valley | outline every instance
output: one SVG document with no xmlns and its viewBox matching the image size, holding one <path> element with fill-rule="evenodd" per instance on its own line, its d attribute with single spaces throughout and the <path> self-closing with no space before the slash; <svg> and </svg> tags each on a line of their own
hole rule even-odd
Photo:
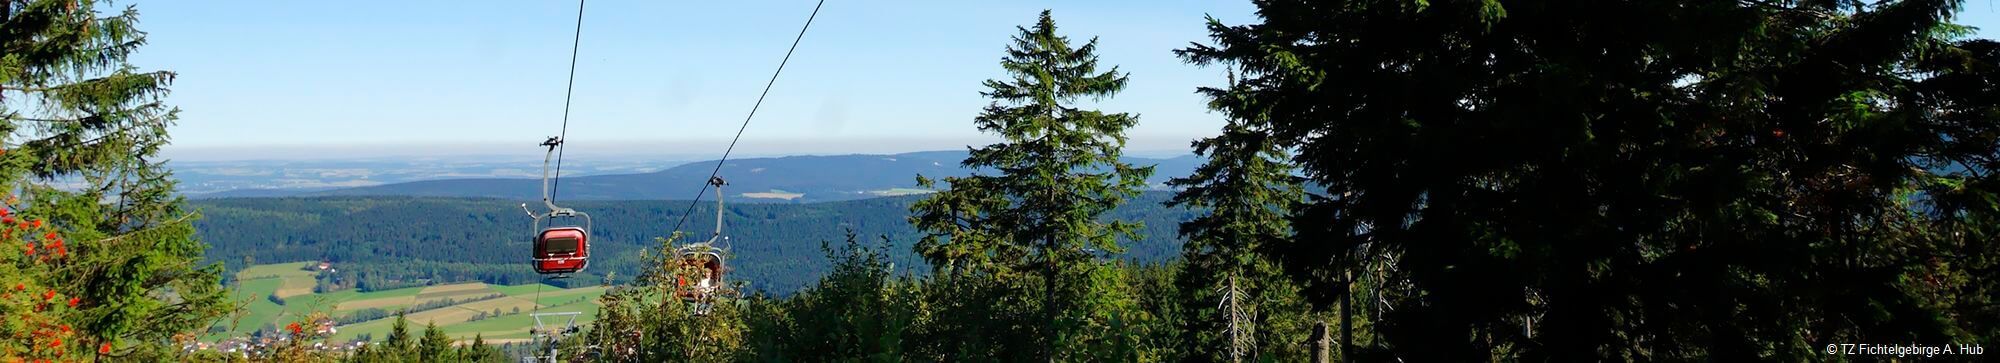
<svg viewBox="0 0 2000 363">
<path fill-rule="evenodd" d="M 407 318 L 413 332 L 432 321 L 454 339 L 467 340 L 476 335 L 496 343 L 528 338 L 532 310 L 583 312 L 579 325 L 594 319 L 602 282 L 625 283 L 642 268 L 640 256 L 660 251 L 659 240 L 688 204 L 684 201 L 579 201 L 568 205 L 596 215 L 593 267 L 567 280 L 544 280 L 527 266 L 529 230 L 514 200 L 484 198 L 329 196 L 313 197 L 204 199 L 190 202 L 205 217 L 194 224 L 210 247 L 207 260 L 224 264 L 234 277 L 233 299 L 246 307 L 231 327 L 204 336 L 209 341 L 281 327 L 313 311 L 324 311 L 337 321 L 332 342 L 348 342 L 358 338 L 378 340 L 387 334 L 397 309 L 413 309 Z M 863 244 L 884 244 L 895 275 L 922 276 L 931 271 L 910 248 L 920 236 L 905 220 L 917 195 L 797 204 L 743 203 L 726 206 L 727 234 L 731 237 L 732 279 L 746 283 L 750 291 L 788 297 L 833 269 L 821 243 L 840 243 L 851 230 Z M 1175 258 L 1182 243 L 1173 229 L 1195 213 L 1166 205 L 1169 193 L 1147 191 L 1106 217 L 1144 222 L 1140 241 L 1126 241 L 1120 259 L 1141 263 L 1157 263 Z M 714 222 L 714 204 L 698 203 L 684 229 L 704 239 Z M 342 290 L 314 293 L 321 275 L 341 280 Z M 347 322 L 358 314 L 373 314 L 376 318 Z M 316 271 L 321 261 L 328 262 L 328 271 Z"/>
<path fill-rule="evenodd" d="M 341 267 L 339 274 L 364 290 L 384 290 L 418 286 L 409 281 L 480 282 L 497 285 L 520 285 L 542 282 L 527 264 L 531 231 L 518 206 L 523 201 L 483 198 L 333 196 L 329 197 L 195 199 L 190 205 L 204 216 L 194 224 L 210 247 L 207 260 L 222 263 L 231 271 L 243 271 L 245 258 L 254 261 L 329 261 Z M 925 274 L 929 270 L 910 248 L 922 236 L 907 221 L 910 206 L 920 195 L 797 204 L 740 203 L 726 205 L 726 234 L 731 237 L 732 276 L 748 282 L 753 290 L 788 296 L 830 269 L 820 243 L 843 241 L 850 230 L 864 243 L 885 243 L 899 274 Z M 682 230 L 694 238 L 706 239 L 715 224 L 714 204 L 697 203 L 690 213 L 687 201 L 579 201 L 565 205 L 590 213 L 595 219 L 592 266 L 582 274 L 556 284 L 600 284 L 608 273 L 615 284 L 639 272 L 639 255 L 659 252 L 661 239 L 684 213 L 690 214 Z M 1113 210 L 1105 217 L 1142 222 L 1139 240 L 1123 242 L 1122 260 L 1156 262 L 1170 260 L 1180 253 L 1179 223 L 1198 214 L 1184 208 L 1165 206 L 1169 192 L 1146 192 Z"/>
<path fill-rule="evenodd" d="M 249 266 L 236 273 L 232 299 L 243 306 L 242 312 L 204 336 L 205 342 L 244 336 L 263 330 L 270 333 L 316 312 L 326 314 L 332 321 L 327 324 L 334 342 L 347 342 L 359 338 L 380 339 L 390 333 L 397 311 L 408 311 L 407 323 L 412 331 L 421 330 L 425 324 L 435 323 L 455 340 L 471 340 L 475 335 L 494 343 L 527 340 L 535 322 L 530 314 L 534 312 L 582 312 L 577 322 L 585 323 L 595 316 L 598 306 L 595 299 L 606 291 L 604 286 L 565 288 L 542 284 L 494 285 L 478 282 L 459 282 L 364 292 L 354 289 L 314 293 L 315 278 L 321 274 L 318 261 L 299 261 Z M 337 270 L 339 265 L 329 265 L 327 271 Z"/>
</svg>

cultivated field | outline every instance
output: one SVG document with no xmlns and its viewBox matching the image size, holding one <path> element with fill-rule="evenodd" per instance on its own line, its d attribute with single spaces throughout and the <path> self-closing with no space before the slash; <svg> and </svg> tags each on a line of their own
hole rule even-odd
<svg viewBox="0 0 2000 363">
<path fill-rule="evenodd" d="M 406 316 L 411 334 L 419 334 L 426 324 L 436 324 L 448 334 L 459 339 L 470 339 L 477 334 L 491 340 L 527 339 L 534 322 L 531 312 L 583 312 L 577 323 L 587 323 L 597 312 L 596 298 L 604 293 L 605 287 L 565 289 L 543 284 L 499 286 L 476 283 L 449 284 L 366 292 L 351 290 L 312 294 L 315 272 L 302 269 L 310 262 L 295 262 L 252 266 L 240 271 L 234 297 L 245 307 L 236 317 L 221 323 L 229 331 L 204 337 L 210 340 L 245 335 L 267 326 L 283 326 L 312 311 L 323 311 L 337 317 L 368 309 L 380 309 L 392 312 L 449 299 L 453 305 L 411 312 Z M 338 326 L 333 341 L 346 341 L 365 334 L 379 340 L 389 333 L 395 318 L 391 317 Z M 284 298 L 283 305 L 268 299 L 273 294 Z M 475 300 L 499 294 L 499 298 Z M 473 322 L 482 313 L 489 316 Z"/>
</svg>

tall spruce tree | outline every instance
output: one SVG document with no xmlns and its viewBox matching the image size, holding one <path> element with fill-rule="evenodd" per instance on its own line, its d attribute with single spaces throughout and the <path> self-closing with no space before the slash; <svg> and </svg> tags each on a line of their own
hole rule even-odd
<svg viewBox="0 0 2000 363">
<path fill-rule="evenodd" d="M 1132 166 L 1119 160 L 1126 130 L 1138 122 L 1135 115 L 1077 108 L 1077 101 L 1109 98 L 1127 86 L 1127 77 L 1113 68 L 1099 72 L 1095 38 L 1078 46 L 1059 34 L 1049 12 L 1043 11 L 1034 27 L 1021 27 L 1000 63 L 1010 78 L 985 81 L 984 95 L 994 101 L 973 121 L 980 130 L 1002 136 L 1006 141 L 972 149 L 963 166 L 993 172 L 943 179 L 948 187 L 912 205 L 912 223 L 927 234 L 914 248 L 945 275 L 998 279 L 1011 287 L 1011 297 L 1039 296 L 1018 303 L 1041 310 L 1039 318 L 1026 319 L 1013 334 L 1032 340 L 1042 347 L 1013 347 L 1002 354 L 1037 352 L 1047 359 L 1081 359 L 1063 346 L 1096 344 L 1111 337 L 1079 335 L 1081 331 L 1101 330 L 1119 318 L 1110 306 L 1130 305 L 1130 299 L 1100 288 L 1117 284 L 1100 281 L 1111 277 L 1099 259 L 1122 251 L 1118 238 L 1137 239 L 1135 222 L 1104 221 L 1099 217 L 1139 191 L 1153 168 Z M 919 184 L 934 189 L 937 181 L 919 176 Z"/>
<path fill-rule="evenodd" d="M 1197 361 L 1242 361 L 1260 356 L 1269 346 L 1272 354 L 1304 344 L 1304 337 L 1279 329 L 1259 329 L 1259 317 L 1278 316 L 1297 318 L 1303 312 L 1285 304 L 1296 291 L 1261 253 L 1263 249 L 1283 244 L 1293 235 L 1287 219 L 1292 209 L 1304 201 L 1304 194 L 1284 149 L 1271 139 L 1268 122 L 1257 115 L 1232 113 L 1248 108 L 1240 104 L 1256 100 L 1240 88 L 1233 74 L 1225 87 L 1205 87 L 1199 90 L 1211 100 L 1211 106 L 1230 117 L 1220 135 L 1194 141 L 1195 153 L 1209 159 L 1190 176 L 1172 179 L 1168 184 L 1181 189 L 1168 204 L 1206 211 L 1180 225 L 1179 233 L 1186 241 L 1181 248 L 1186 270 L 1177 276 L 1187 315 L 1183 319 L 1183 349 Z"/>
<path fill-rule="evenodd" d="M 415 354 L 416 340 L 408 331 L 407 312 L 399 310 L 396 314 L 389 332 L 380 346 L 379 351 L 383 356 L 394 358 L 406 358 L 411 357 Z"/>
<path fill-rule="evenodd" d="M 428 322 L 421 338 L 415 355 L 418 361 L 427 362 L 451 362 L 460 360 L 452 346 L 454 340 L 442 332 L 434 322 Z"/>
<path fill-rule="evenodd" d="M 0 274 L 15 274 L 75 299 L 73 311 L 62 315 L 62 323 L 77 330 L 70 352 L 99 352 L 123 360 L 171 360 L 181 342 L 201 331 L 232 308 L 221 285 L 221 266 L 198 263 L 206 246 L 195 238 L 192 222 L 196 215 L 184 209 L 157 151 L 169 142 L 167 127 L 176 121 L 178 110 L 164 103 L 174 72 L 140 70 L 126 59 L 146 42 L 145 33 L 137 30 L 138 12 L 130 6 L 100 15 L 104 2 L 87 0 L 0 0 L 0 136 L 0 182 L 12 196 L 5 207 L 13 212 L 7 223 L 50 225 L 49 238 L 24 244 L 32 251 L 39 242 L 46 258 L 61 249 L 61 258 L 11 260 L 16 268 L 0 269 Z"/>
<path fill-rule="evenodd" d="M 1327 192 L 1294 219 L 1300 241 L 1275 254 L 1320 304 L 1344 296 L 1341 271 L 1363 266 L 1374 276 L 1382 346 L 1398 359 L 1421 361 L 1512 360 L 1822 360 L 1826 344 L 1867 341 L 1994 341 L 1996 256 L 2000 251 L 2000 82 L 2000 46 L 1989 40 L 1959 38 L 1967 29 L 1949 23 L 1959 0 L 1745 2 L 1741 1 L 1348 1 L 1269 0 L 1257 2 L 1262 23 L 1232 26 L 1211 22 L 1212 44 L 1185 49 L 1192 62 L 1244 65 L 1253 101 L 1231 112 L 1269 117 L 1272 136 L 1297 150 L 1296 165 Z"/>
<path fill-rule="evenodd" d="M 483 334 L 476 333 L 474 338 L 469 344 L 462 346 L 456 354 L 466 362 L 506 362 L 508 358 L 500 348 L 486 343 L 483 338 Z"/>
</svg>

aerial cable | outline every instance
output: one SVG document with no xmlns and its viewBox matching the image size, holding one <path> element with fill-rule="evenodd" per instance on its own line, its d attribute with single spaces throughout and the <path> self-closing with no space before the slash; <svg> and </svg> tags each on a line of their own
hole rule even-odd
<svg viewBox="0 0 2000 363">
<path fill-rule="evenodd" d="M 708 189 L 707 180 L 712 180 L 718 176 L 720 168 L 724 165 L 740 138 L 764 100 L 770 91 L 812 23 L 825 1 L 820 0 L 811 13 L 765 87 L 738 130 L 722 156 L 717 162 L 708 179 L 704 180 L 704 185 L 695 198 L 691 201 L 679 220 L 670 231 L 678 232 Z"/>
<path fill-rule="evenodd" d="M 585 0 L 579 0 L 578 13 L 573 37 L 572 54 L 567 81 L 561 128 L 559 135 L 554 141 L 557 151 L 555 175 L 553 179 L 554 184 L 549 192 L 548 199 L 553 199 L 560 184 L 560 176 L 563 150 L 566 139 L 566 134 L 573 93 L 575 73 L 580 45 L 581 28 L 583 19 Z M 538 313 L 541 306 L 540 298 L 542 293 L 542 284 L 537 284 L 535 299 L 532 303 L 533 312 Z"/>
<path fill-rule="evenodd" d="M 540 299 L 542 295 L 542 288 L 548 284 L 544 283 L 537 283 L 535 297 L 533 301 L 531 301 L 532 308 L 531 315 L 539 313 L 539 309 L 541 305 Z M 518 310 L 516 310 L 516 314 L 518 314 Z"/>
<path fill-rule="evenodd" d="M 572 52 L 566 88 L 561 130 L 555 145 L 557 150 L 555 174 L 550 192 L 550 199 L 553 199 L 559 190 L 563 151 L 566 144 L 566 134 L 570 113 L 578 55 L 580 44 L 581 27 L 583 23 L 584 8 L 585 0 L 579 0 L 575 30 L 573 38 Z"/>
</svg>

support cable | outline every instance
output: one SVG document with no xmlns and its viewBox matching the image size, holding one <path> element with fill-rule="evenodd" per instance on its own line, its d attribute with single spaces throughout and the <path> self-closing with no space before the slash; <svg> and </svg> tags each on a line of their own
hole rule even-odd
<svg viewBox="0 0 2000 363">
<path fill-rule="evenodd" d="M 770 91 L 803 38 L 825 1 L 820 0 L 811 13 L 765 87 L 732 139 L 725 151 L 712 170 L 709 179 L 713 179 L 719 175 L 719 171 L 725 163 L 764 100 Z M 679 232 L 681 228 L 708 190 L 708 184 L 704 183 L 703 187 L 691 201 L 679 220 L 669 232 Z"/>
</svg>

